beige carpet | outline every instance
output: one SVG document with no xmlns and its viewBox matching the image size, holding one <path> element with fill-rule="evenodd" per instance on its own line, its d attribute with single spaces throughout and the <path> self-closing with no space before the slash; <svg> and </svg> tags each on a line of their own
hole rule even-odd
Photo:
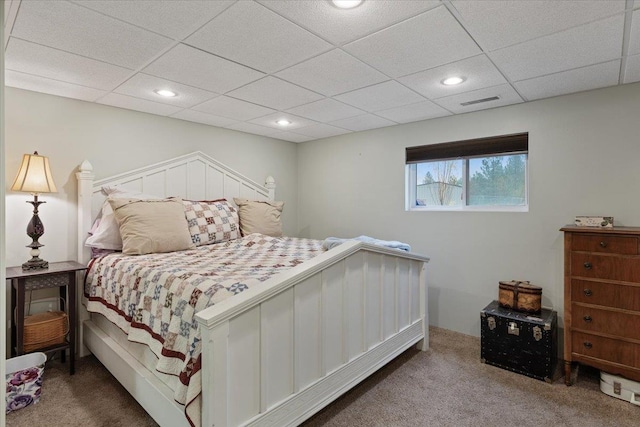
<svg viewBox="0 0 640 427">
<path fill-rule="evenodd" d="M 577 384 L 567 388 L 559 377 L 552 385 L 480 363 L 480 339 L 437 328 L 431 328 L 431 349 L 424 353 L 411 349 L 306 422 L 305 427 L 328 426 L 336 427 L 391 426 L 403 427 L 416 426 L 508 426 L 512 427 L 535 426 L 640 426 L 640 407 L 608 396 L 599 391 L 597 372 L 581 368 Z M 101 426 L 108 427 L 156 425 L 127 393 L 92 356 L 78 362 L 76 376 L 68 376 L 67 366 L 55 361 L 46 367 L 43 393 L 40 403 L 7 415 L 7 427 L 30 426 Z"/>
</svg>

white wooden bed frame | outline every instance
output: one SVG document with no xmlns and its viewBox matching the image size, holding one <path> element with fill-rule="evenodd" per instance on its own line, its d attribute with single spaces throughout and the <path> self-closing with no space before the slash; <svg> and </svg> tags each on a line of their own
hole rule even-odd
<svg viewBox="0 0 640 427">
<path fill-rule="evenodd" d="M 424 351 L 428 348 L 427 296 L 425 270 L 428 258 L 411 253 L 349 241 L 298 266 L 273 277 L 262 284 L 196 314 L 202 333 L 202 426 L 211 427 L 241 426 L 293 426 L 298 425 L 414 344 Z M 87 263 L 90 256 L 83 242 L 104 199 L 100 192 L 102 185 L 115 185 L 161 196 L 178 196 L 195 200 L 241 197 L 252 199 L 275 199 L 275 181 L 270 176 L 264 187 L 202 153 L 198 152 L 94 182 L 92 168 L 88 161 L 83 162 L 78 171 L 79 261 Z M 175 427 L 188 425 L 183 406 L 176 403 L 170 389 L 96 325 L 84 306 L 80 304 L 79 342 L 83 344 L 81 356 L 92 352 L 161 426 Z M 85 300 L 81 289 L 78 301 Z"/>
</svg>

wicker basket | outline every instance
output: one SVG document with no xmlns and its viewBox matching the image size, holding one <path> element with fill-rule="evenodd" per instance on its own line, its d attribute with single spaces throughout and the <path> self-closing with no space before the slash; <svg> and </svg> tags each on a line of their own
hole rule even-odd
<svg viewBox="0 0 640 427">
<path fill-rule="evenodd" d="M 27 352 L 52 346 L 65 343 L 65 338 L 69 330 L 69 325 L 68 318 L 65 312 L 61 311 L 50 311 L 25 317 L 24 326 L 23 351 Z"/>
</svg>

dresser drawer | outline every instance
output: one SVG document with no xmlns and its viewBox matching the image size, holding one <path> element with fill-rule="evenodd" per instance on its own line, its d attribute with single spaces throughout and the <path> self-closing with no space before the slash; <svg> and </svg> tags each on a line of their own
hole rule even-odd
<svg viewBox="0 0 640 427">
<path fill-rule="evenodd" d="M 571 279 L 571 300 L 574 302 L 580 302 L 635 311 L 640 311 L 640 286 L 620 285 L 590 281 L 575 279 Z"/>
<path fill-rule="evenodd" d="M 581 306 L 574 303 L 572 306 L 572 311 L 571 315 L 572 321 L 571 325 L 572 329 L 577 329 L 602 333 L 640 340 L 640 313 L 636 314 L 626 313 L 604 309 Z"/>
<path fill-rule="evenodd" d="M 614 256 L 576 252 L 571 252 L 571 276 L 577 276 L 604 279 L 632 282 L 640 282 L 640 257 L 634 257 Z"/>
<path fill-rule="evenodd" d="M 606 253 L 612 253 L 630 255 L 638 255 L 638 238 L 634 237 L 611 236 L 605 235 L 584 235 L 574 234 L 572 237 L 572 250 L 577 251 L 597 252 Z"/>
<path fill-rule="evenodd" d="M 579 332 L 571 332 L 572 352 L 579 355 L 591 357 L 628 366 L 636 368 L 640 368 L 640 345 L 636 344 Z"/>
</svg>

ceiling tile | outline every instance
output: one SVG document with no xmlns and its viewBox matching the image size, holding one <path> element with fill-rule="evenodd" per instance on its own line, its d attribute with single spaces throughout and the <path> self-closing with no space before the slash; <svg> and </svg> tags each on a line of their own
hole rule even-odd
<svg viewBox="0 0 640 427">
<path fill-rule="evenodd" d="M 222 13 L 188 38 L 185 43 L 264 72 L 271 73 L 295 64 L 320 53 L 331 49 L 331 45 L 313 34 L 255 2 L 240 1 Z"/>
<path fill-rule="evenodd" d="M 346 51 L 392 77 L 399 77 L 448 63 L 479 54 L 480 50 L 476 44 L 443 5 L 434 9 L 349 44 L 344 47 Z"/>
<path fill-rule="evenodd" d="M 553 1 L 489 0 L 478 1 L 458 0 L 452 0 L 453 6 L 459 11 L 463 23 L 484 50 L 493 50 L 547 35 L 618 13 L 623 11 L 625 7 L 625 0 L 573 0 Z"/>
<path fill-rule="evenodd" d="M 295 142 L 297 143 L 309 141 L 314 139 L 314 138 L 299 134 L 291 132 L 282 132 L 271 136 L 271 137 L 291 142 Z"/>
<path fill-rule="evenodd" d="M 82 100 L 91 102 L 106 94 L 107 92 L 91 88 L 32 75 L 9 70 L 5 70 L 5 85 L 7 86 L 54 95 Z"/>
<path fill-rule="evenodd" d="M 98 100 L 97 103 L 133 110 L 159 115 L 166 116 L 173 114 L 182 109 L 179 107 L 163 104 L 119 94 L 111 93 Z"/>
<path fill-rule="evenodd" d="M 627 58 L 626 66 L 625 70 L 624 83 L 631 83 L 640 81 L 640 55 L 635 55 Z"/>
<path fill-rule="evenodd" d="M 389 81 L 383 83 L 356 90 L 348 93 L 336 96 L 335 99 L 369 112 L 373 112 L 419 102 L 424 100 L 424 98 L 395 81 Z"/>
<path fill-rule="evenodd" d="M 336 8 L 328 1 L 259 0 L 262 4 L 303 27 L 308 29 L 334 44 L 340 45 L 357 39 L 393 24 L 409 18 L 439 5 L 440 1 L 386 0 L 366 1 L 356 8 L 348 10 Z"/>
<path fill-rule="evenodd" d="M 521 81 L 514 84 L 516 88 L 523 96 L 529 100 L 539 99 L 610 86 L 618 84 L 620 68 L 620 60 L 616 60 L 609 62 L 585 67 L 527 80 Z"/>
<path fill-rule="evenodd" d="M 311 103 L 307 104 L 288 110 L 290 113 L 321 122 L 327 122 L 337 120 L 343 118 L 351 117 L 363 114 L 363 111 L 332 99 L 327 98 Z"/>
<path fill-rule="evenodd" d="M 228 95 L 278 110 L 284 110 L 321 99 L 321 95 L 271 76 L 269 76 L 228 93 Z"/>
<path fill-rule="evenodd" d="M 180 40 L 188 36 L 232 4 L 235 0 L 218 0 L 214 1 L 206 0 L 199 1 L 195 0 L 183 1 L 174 0 L 170 1 L 144 0 L 84 0 L 73 2 L 83 6 L 171 38 Z"/>
<path fill-rule="evenodd" d="M 352 131 L 325 124 L 314 124 L 296 130 L 296 132 L 313 138 L 323 138 L 345 134 Z"/>
<path fill-rule="evenodd" d="M 398 123 L 370 114 L 366 114 L 364 115 L 332 121 L 330 124 L 354 131 L 361 131 L 395 125 Z"/>
<path fill-rule="evenodd" d="M 248 120 L 269 114 L 276 111 L 275 110 L 240 100 L 225 96 L 220 96 L 197 106 L 193 108 L 195 110 L 224 117 L 227 117 L 242 121 Z"/>
<path fill-rule="evenodd" d="M 507 83 L 504 77 L 485 55 L 480 55 L 403 77 L 398 79 L 401 83 L 418 92 L 430 99 L 437 98 Z M 463 83 L 453 86 L 442 85 L 442 80 L 452 76 L 461 76 L 466 79 Z"/>
<path fill-rule="evenodd" d="M 513 81 L 517 81 L 554 73 L 597 63 L 609 61 L 620 57 L 622 42 L 622 32 L 624 16 L 623 14 L 533 40 L 492 52 L 489 55 L 497 66 Z"/>
<path fill-rule="evenodd" d="M 377 115 L 399 123 L 406 123 L 421 120 L 423 120 L 451 115 L 452 114 L 448 111 L 430 101 L 424 101 L 417 103 L 376 112 Z"/>
<path fill-rule="evenodd" d="M 328 0 L 305 1 L 275 0 L 168 0 L 72 0 L 66 1 L 4 0 L 7 25 L 14 33 L 6 35 L 6 84 L 24 89 L 133 109 L 190 121 L 299 142 L 335 135 L 339 128 L 359 131 L 516 103 L 597 88 L 617 84 L 620 76 L 625 83 L 640 81 L 640 0 L 500 0 L 466 1 L 365 0 L 357 9 L 339 10 Z M 159 98 L 151 91 L 166 83 L 180 95 L 175 98 Z M 439 83 L 453 72 L 467 77 L 462 85 L 450 87 Z M 284 114 L 295 122 L 286 131 L 273 122 Z M 463 107 L 459 103 L 499 95 L 499 100 Z M 629 41 L 622 48 L 626 22 Z M 198 47 L 178 42 L 187 39 Z"/>
<path fill-rule="evenodd" d="M 634 11 L 632 15 L 632 19 L 628 50 L 627 54 L 630 55 L 640 54 L 640 9 Z M 640 6 L 640 1 L 635 3 Z"/>
<path fill-rule="evenodd" d="M 185 45 L 179 44 L 145 68 L 143 72 L 217 93 L 224 93 L 248 83 L 261 78 L 264 74 L 249 68 Z"/>
<path fill-rule="evenodd" d="M 460 114 L 468 112 L 492 108 L 519 103 L 524 102 L 513 88 L 508 84 L 492 87 L 441 98 L 433 101 L 446 109 L 456 114 Z M 465 106 L 460 104 L 463 103 L 493 97 L 496 96 L 500 98 L 497 100 Z"/>
<path fill-rule="evenodd" d="M 71 3 L 55 1 L 32 1 L 22 1 L 11 35 L 29 41 L 128 68 L 139 68 L 149 61 L 162 50 L 168 48 L 173 42 L 172 40 Z"/>
<path fill-rule="evenodd" d="M 251 123 L 243 122 L 228 126 L 225 126 L 225 128 L 238 131 L 255 134 L 266 136 L 270 136 L 281 133 L 279 130 Z"/>
<path fill-rule="evenodd" d="M 388 80 L 388 77 L 365 64 L 359 60 L 339 49 L 333 50 L 277 73 L 278 77 L 328 96 L 334 95 Z"/>
<path fill-rule="evenodd" d="M 190 110 L 185 109 L 174 114 L 171 117 L 183 120 L 220 127 L 223 127 L 231 125 L 238 122 L 236 120 L 204 113 L 198 111 Z"/>
<path fill-rule="evenodd" d="M 131 74 L 131 70 L 58 50 L 50 48 L 11 37 L 5 55 L 5 66 L 7 70 L 17 71 L 61 81 L 104 90 L 111 90 L 124 80 Z"/>
<path fill-rule="evenodd" d="M 288 113 L 280 112 L 276 112 L 265 116 L 251 120 L 250 123 L 256 124 L 273 128 L 281 132 L 284 131 L 289 131 L 314 124 L 316 122 Z M 290 124 L 286 126 L 279 125 L 275 122 L 282 119 L 289 120 Z"/>
<path fill-rule="evenodd" d="M 114 90 L 114 92 L 145 99 L 156 102 L 188 108 L 212 98 L 218 96 L 218 94 L 156 77 L 140 73 L 138 73 Z M 160 89 L 167 89 L 176 93 L 176 97 L 162 97 L 153 91 Z"/>
<path fill-rule="evenodd" d="M 6 23 L 9 15 L 9 11 L 12 6 L 12 0 L 4 0 L 4 18 L 3 22 Z"/>
</svg>

